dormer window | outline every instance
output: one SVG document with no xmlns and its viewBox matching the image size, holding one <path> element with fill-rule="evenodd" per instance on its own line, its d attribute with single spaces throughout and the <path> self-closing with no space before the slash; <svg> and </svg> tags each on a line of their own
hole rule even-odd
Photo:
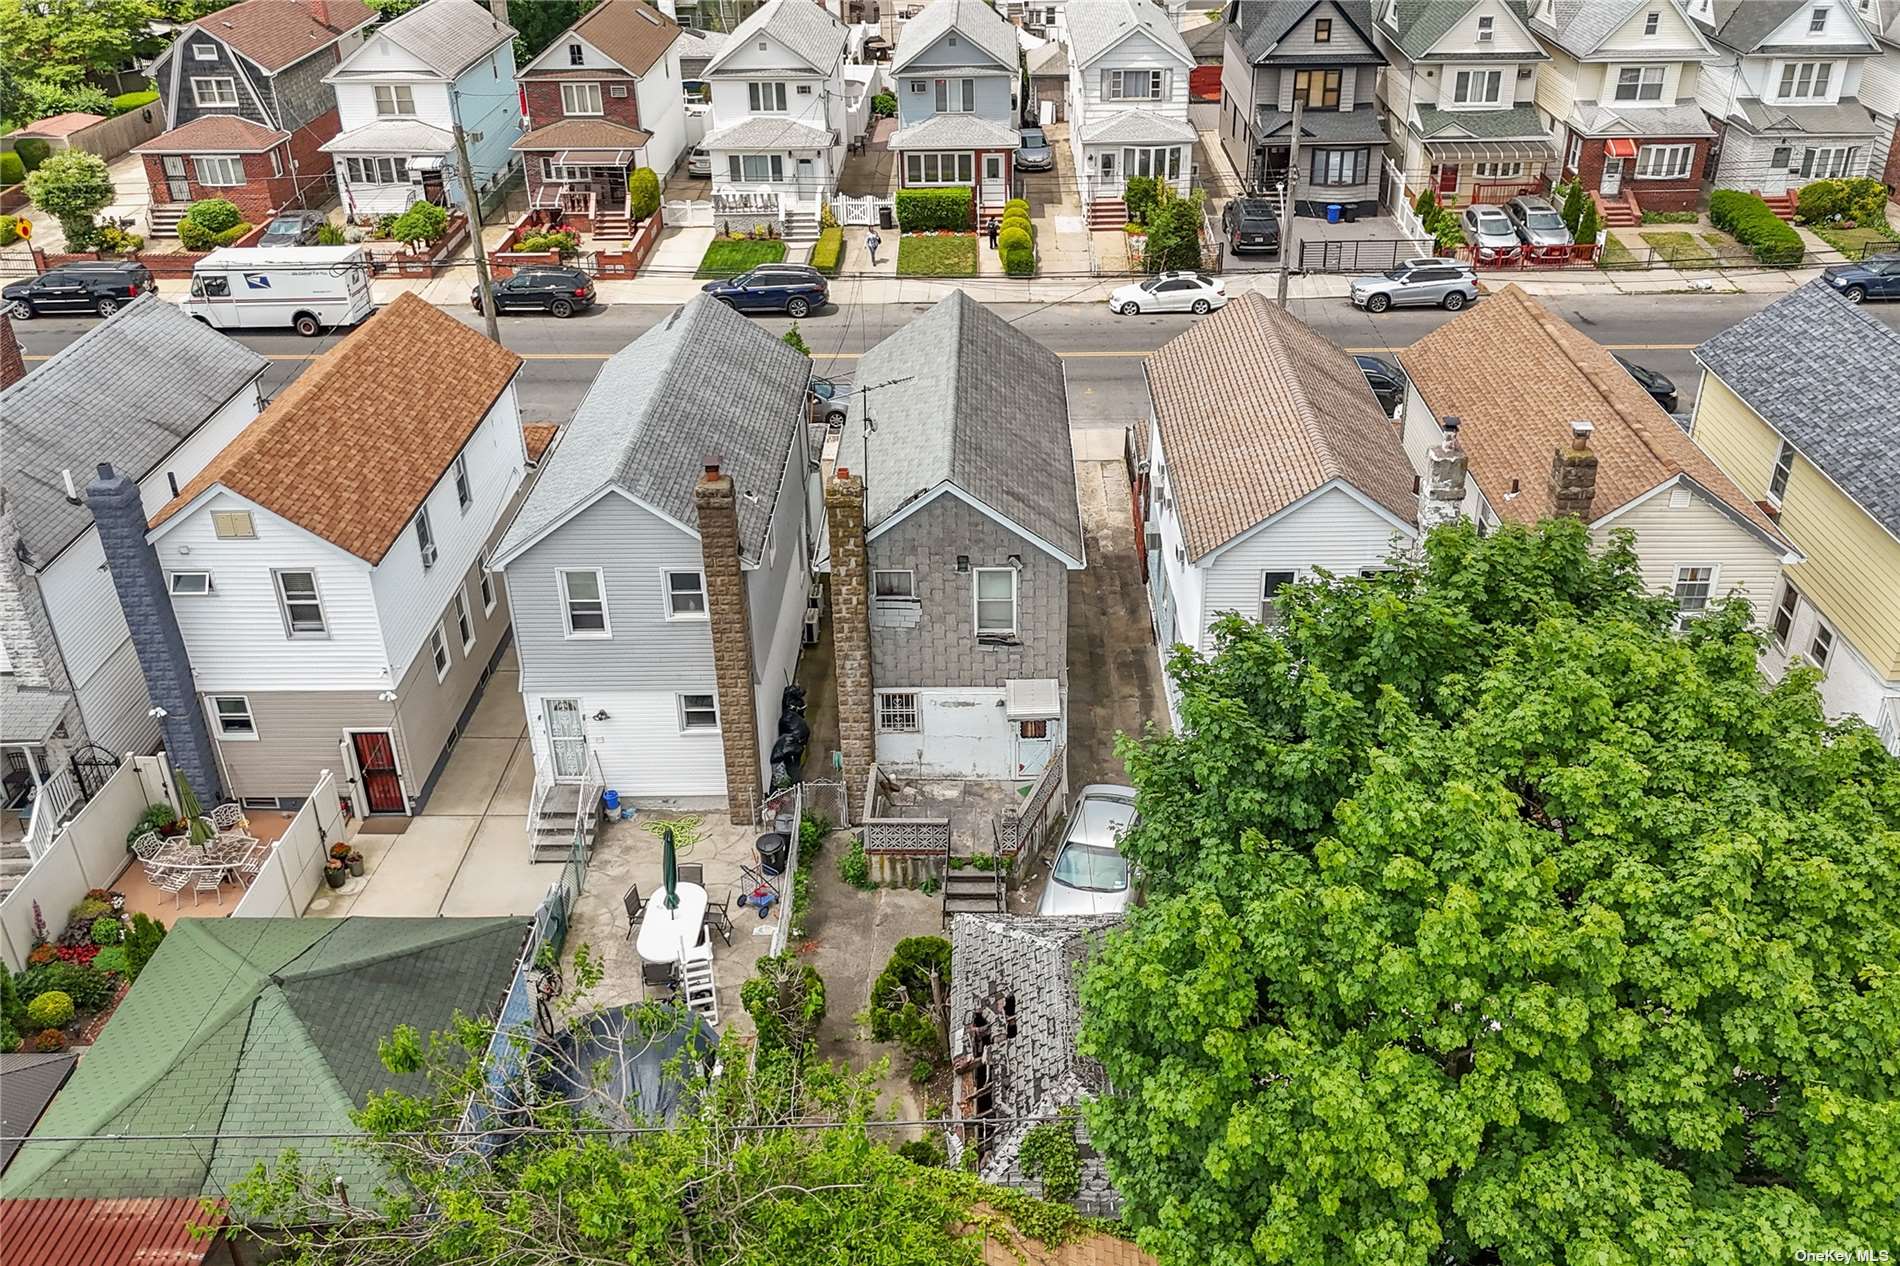
<svg viewBox="0 0 1900 1266">
<path fill-rule="evenodd" d="M 1646 14 L 1644 23 L 1643 34 L 1647 37 L 1653 37 L 1659 33 L 1660 21 L 1660 12 L 1653 11 Z"/>
<path fill-rule="evenodd" d="M 1493 41 L 1495 21 L 1494 16 L 1485 15 L 1478 18 L 1477 29 L 1477 40 L 1482 43 L 1487 43 Z"/>
<path fill-rule="evenodd" d="M 1826 30 L 1829 13 L 1828 7 L 1816 7 L 1811 12 L 1809 34 L 1823 34 Z"/>
<path fill-rule="evenodd" d="M 583 46 L 578 41 L 568 45 L 568 57 L 570 66 L 583 66 L 585 62 L 585 55 Z"/>
<path fill-rule="evenodd" d="M 1332 26 L 1331 18 L 1321 18 L 1315 20 L 1313 35 L 1313 42 L 1317 44 L 1330 43 Z"/>
</svg>

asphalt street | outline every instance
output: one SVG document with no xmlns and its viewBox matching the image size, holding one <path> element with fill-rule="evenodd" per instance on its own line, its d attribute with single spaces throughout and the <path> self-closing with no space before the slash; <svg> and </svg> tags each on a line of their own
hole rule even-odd
<svg viewBox="0 0 1900 1266">
<path fill-rule="evenodd" d="M 1189 315 L 1116 317 L 1099 305 L 1015 304 L 995 308 L 1024 332 L 1063 356 L 1075 428 L 1116 428 L 1148 417 L 1141 357 L 1199 319 Z M 1691 352 L 1698 343 L 1769 304 L 1773 295 L 1606 296 L 1549 300 L 1564 318 L 1610 348 L 1675 380 L 1684 410 L 1691 406 L 1698 376 Z M 659 321 L 670 309 L 656 305 L 614 305 L 563 321 L 541 316 L 501 317 L 503 341 L 527 360 L 519 387 L 525 420 L 568 421 L 604 359 Z M 926 309 L 921 305 L 893 303 L 832 308 L 798 324 L 823 373 L 848 380 L 861 353 Z M 1391 312 L 1375 317 L 1354 309 L 1341 298 L 1296 302 L 1296 315 L 1350 352 L 1391 354 L 1454 317 L 1437 309 Z M 276 391 L 341 334 L 308 341 L 287 331 L 243 334 L 240 340 L 273 360 L 265 388 Z M 39 319 L 14 325 L 29 362 L 47 357 L 96 323 L 81 319 Z M 1900 303 L 1868 308 L 1900 328 Z M 792 325 L 787 319 L 760 317 L 759 324 L 777 335 Z M 460 308 L 454 315 L 474 325 L 480 318 Z"/>
</svg>

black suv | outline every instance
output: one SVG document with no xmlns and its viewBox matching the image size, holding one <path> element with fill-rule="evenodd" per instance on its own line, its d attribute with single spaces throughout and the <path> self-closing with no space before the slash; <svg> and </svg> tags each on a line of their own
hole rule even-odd
<svg viewBox="0 0 1900 1266">
<path fill-rule="evenodd" d="M 105 317 L 141 294 L 156 291 L 156 283 L 148 266 L 120 259 L 68 263 L 37 277 L 9 284 L 0 291 L 7 312 L 14 320 L 28 320 L 36 316 L 70 315 L 89 311 Z"/>
<path fill-rule="evenodd" d="M 544 310 L 557 318 L 565 318 L 591 307 L 595 301 L 596 291 L 592 280 L 578 268 L 533 267 L 520 270 L 510 277 L 492 284 L 497 313 Z M 478 314 L 482 308 L 479 286 L 471 290 L 471 305 Z"/>
<path fill-rule="evenodd" d="M 1222 214 L 1222 227 L 1227 236 L 1229 250 L 1237 254 L 1258 253 L 1277 255 L 1280 251 L 1281 237 L 1276 211 L 1272 202 L 1262 198 L 1239 198 L 1228 203 Z"/>
</svg>

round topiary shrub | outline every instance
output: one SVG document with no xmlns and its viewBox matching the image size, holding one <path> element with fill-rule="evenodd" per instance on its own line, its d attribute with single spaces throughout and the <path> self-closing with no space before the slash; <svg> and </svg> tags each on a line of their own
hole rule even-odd
<svg viewBox="0 0 1900 1266">
<path fill-rule="evenodd" d="M 51 1053 L 63 1050 L 66 1045 L 64 1034 L 57 1029 L 48 1029 L 37 1033 L 31 1042 L 34 1050 L 41 1053 Z"/>
<path fill-rule="evenodd" d="M 94 920 L 90 928 L 90 935 L 93 944 L 101 947 L 118 945 L 124 939 L 124 929 L 118 918 L 108 915 Z"/>
<path fill-rule="evenodd" d="M 1007 217 L 1011 212 L 1020 210 L 1025 215 L 1029 215 L 1030 209 L 1027 199 L 1019 198 L 1011 198 L 1004 204 L 1004 213 Z"/>
<path fill-rule="evenodd" d="M 27 1006 L 27 1015 L 30 1023 L 39 1029 L 58 1029 L 71 1021 L 75 1012 L 73 1000 L 70 995 L 60 991 L 50 991 L 33 999 Z"/>
<path fill-rule="evenodd" d="M 1035 232 L 1032 222 L 1022 217 L 1007 216 L 1000 222 L 1000 232 L 1015 230 L 1020 232 L 1033 242 L 1035 236 Z"/>
<path fill-rule="evenodd" d="M 1004 228 L 1000 233 L 998 240 L 998 250 L 1004 253 L 1019 249 L 1028 249 L 1031 245 L 1031 239 L 1027 233 L 1018 228 L 1012 226 Z"/>
<path fill-rule="evenodd" d="M 220 233 L 233 227 L 242 221 L 242 213 L 231 201 L 220 198 L 202 199 L 193 204 L 186 213 L 186 217 L 199 227 L 213 234 Z"/>
</svg>

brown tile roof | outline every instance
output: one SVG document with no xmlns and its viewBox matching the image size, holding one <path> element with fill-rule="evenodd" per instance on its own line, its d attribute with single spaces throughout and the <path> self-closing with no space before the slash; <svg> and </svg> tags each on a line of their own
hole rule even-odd
<svg viewBox="0 0 1900 1266">
<path fill-rule="evenodd" d="M 1200 558 L 1334 479 L 1342 480 L 1407 523 L 1416 521 L 1413 473 L 1396 434 L 1351 356 L 1260 295 L 1248 292 L 1151 353 L 1145 362 L 1168 471 L 1191 558 Z"/>
<path fill-rule="evenodd" d="M 649 133 L 602 119 L 563 119 L 528 133 L 512 144 L 511 149 L 517 151 L 549 151 L 567 149 L 629 149 L 644 146 L 652 138 Z"/>
<path fill-rule="evenodd" d="M 181 49 L 193 28 L 211 34 L 265 70 L 273 73 L 288 67 L 374 19 L 377 12 L 359 0 L 246 0 L 210 14 L 180 32 L 172 47 Z"/>
<path fill-rule="evenodd" d="M 403 294 L 313 363 L 151 521 L 157 527 L 214 484 L 246 498 L 373 565 L 379 563 L 520 367 L 522 359 L 413 294 Z"/>
<path fill-rule="evenodd" d="M 559 430 L 558 424 L 550 423 L 524 423 L 522 427 L 524 446 L 528 460 L 539 462 L 552 444 Z"/>
<path fill-rule="evenodd" d="M 65 112 L 38 120 L 13 132 L 14 139 L 31 138 L 62 138 L 106 120 L 104 116 L 83 112 Z"/>
<path fill-rule="evenodd" d="M 661 59 L 680 34 L 679 26 L 643 0 L 604 0 L 549 43 L 550 48 L 562 46 L 563 36 L 575 34 L 634 75 L 644 74 Z M 520 78 L 561 77 L 564 65 L 552 65 L 544 69 L 525 72 Z"/>
<path fill-rule="evenodd" d="M 289 139 L 289 134 L 236 116 L 207 115 L 161 134 L 134 148 L 133 153 L 231 153 L 264 152 Z"/>
<path fill-rule="evenodd" d="M 1571 421 L 1584 418 L 1594 425 L 1591 445 L 1599 459 L 1593 522 L 1681 474 L 1773 541 L 1791 549 L 1772 521 L 1731 482 L 1602 346 L 1573 327 L 1520 288 L 1511 284 L 1397 354 L 1402 366 L 1437 419 L 1458 415 L 1471 475 L 1501 520 L 1531 523 L 1553 514 L 1549 477 L 1554 450 L 1571 445 Z M 1505 498 L 1512 480 L 1518 481 L 1519 495 Z"/>
</svg>

